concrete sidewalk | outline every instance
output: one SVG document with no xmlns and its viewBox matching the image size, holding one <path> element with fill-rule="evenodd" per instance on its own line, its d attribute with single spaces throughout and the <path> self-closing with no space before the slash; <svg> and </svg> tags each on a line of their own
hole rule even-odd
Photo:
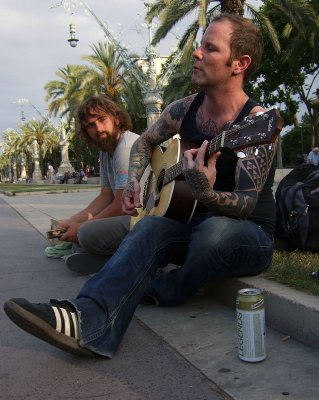
<svg viewBox="0 0 319 400">
<path fill-rule="evenodd" d="M 197 296 L 186 304 L 178 307 L 166 308 L 157 308 L 149 306 L 140 306 L 136 313 L 137 318 L 168 343 L 195 367 L 235 400 L 274 400 L 283 398 L 314 400 L 319 398 L 319 385 L 317 377 L 317 370 L 319 363 L 319 328 L 319 299 L 315 296 L 309 296 L 257 277 L 253 278 L 230 280 L 218 285 L 209 285 Z M 237 358 L 235 313 L 232 309 L 238 287 L 256 286 L 263 289 L 266 297 L 267 332 L 267 360 L 257 364 L 244 363 Z M 12 197 L 0 196 L 37 230 L 43 235 L 48 229 L 51 217 L 58 219 L 65 218 L 83 207 L 96 196 L 97 191 L 90 192 L 26 195 L 21 195 Z M 54 260 L 59 263 L 63 265 L 61 260 Z M 42 301 L 48 301 L 45 297 Z"/>
</svg>

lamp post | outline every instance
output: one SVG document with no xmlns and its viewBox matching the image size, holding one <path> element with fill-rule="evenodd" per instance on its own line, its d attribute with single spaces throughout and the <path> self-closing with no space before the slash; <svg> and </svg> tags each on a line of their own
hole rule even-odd
<svg viewBox="0 0 319 400">
<path fill-rule="evenodd" d="M 69 37 L 68 41 L 71 47 L 76 47 L 77 45 L 78 40 L 75 36 L 75 25 L 72 23 L 71 22 L 69 26 L 70 30 L 70 39 Z"/>
<path fill-rule="evenodd" d="M 148 62 L 148 70 L 146 75 L 141 72 L 141 71 L 132 60 L 128 54 L 126 49 L 114 36 L 108 27 L 106 23 L 102 22 L 96 14 L 84 0 L 62 0 L 60 3 L 49 8 L 54 8 L 62 5 L 66 11 L 72 16 L 79 7 L 85 8 L 83 9 L 92 16 L 99 25 L 110 42 L 121 57 L 126 67 L 129 69 L 140 86 L 143 94 L 143 101 L 146 109 L 147 125 L 149 127 L 158 119 L 161 113 L 161 107 L 163 103 L 162 96 L 163 86 L 170 76 L 181 57 L 181 52 L 177 51 L 176 55 L 167 69 L 160 79 L 157 79 L 156 68 L 156 60 L 158 57 L 156 50 L 151 44 L 151 24 L 148 24 L 148 27 L 150 35 L 149 44 L 146 49 L 146 55 Z M 71 46 L 76 47 L 78 39 L 74 39 L 75 31 L 74 25 L 70 23 L 70 34 L 71 36 L 69 40 Z M 73 25 L 72 30 L 72 34 L 71 31 L 71 25 Z M 144 4 L 148 7 L 147 3 Z"/>
</svg>

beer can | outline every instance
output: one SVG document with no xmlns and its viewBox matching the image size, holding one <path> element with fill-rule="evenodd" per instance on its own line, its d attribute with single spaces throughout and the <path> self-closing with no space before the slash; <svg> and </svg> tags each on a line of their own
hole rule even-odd
<svg viewBox="0 0 319 400">
<path fill-rule="evenodd" d="M 258 362 L 263 360 L 266 358 L 265 337 L 265 318 L 264 299 L 261 290 L 256 288 L 247 288 L 239 290 L 236 302 L 237 332 L 238 340 L 238 355 L 241 360 L 249 362 Z"/>
</svg>

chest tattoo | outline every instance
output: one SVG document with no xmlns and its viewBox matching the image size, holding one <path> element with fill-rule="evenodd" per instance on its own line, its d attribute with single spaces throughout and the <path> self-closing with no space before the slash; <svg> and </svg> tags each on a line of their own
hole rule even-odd
<svg viewBox="0 0 319 400">
<path fill-rule="evenodd" d="M 233 122 L 233 120 L 227 121 L 221 124 L 219 124 L 211 118 L 206 118 L 205 120 L 203 113 L 201 109 L 199 109 L 196 119 L 197 125 L 200 131 L 207 135 L 211 136 L 212 138 L 215 137 L 222 132 L 226 130 L 230 129 L 231 125 Z"/>
</svg>

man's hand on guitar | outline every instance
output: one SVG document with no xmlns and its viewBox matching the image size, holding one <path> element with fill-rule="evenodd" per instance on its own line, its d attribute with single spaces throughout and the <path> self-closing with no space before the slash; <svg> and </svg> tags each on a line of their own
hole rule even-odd
<svg viewBox="0 0 319 400">
<path fill-rule="evenodd" d="M 137 216 L 138 214 L 137 208 L 139 208 L 142 206 L 140 202 L 140 187 L 139 183 L 135 177 L 134 177 L 128 181 L 125 188 L 124 188 L 122 196 L 122 208 L 125 213 L 132 216 Z"/>
<path fill-rule="evenodd" d="M 191 187 L 194 185 L 197 186 L 196 181 L 196 176 L 200 177 L 202 172 L 206 177 L 210 186 L 213 187 L 216 179 L 216 163 L 217 159 L 221 153 L 217 152 L 211 154 L 207 161 L 207 165 L 204 164 L 207 150 L 208 142 L 209 141 L 205 140 L 199 149 L 191 149 L 184 152 L 183 157 L 183 173 L 187 182 L 188 182 Z"/>
</svg>

